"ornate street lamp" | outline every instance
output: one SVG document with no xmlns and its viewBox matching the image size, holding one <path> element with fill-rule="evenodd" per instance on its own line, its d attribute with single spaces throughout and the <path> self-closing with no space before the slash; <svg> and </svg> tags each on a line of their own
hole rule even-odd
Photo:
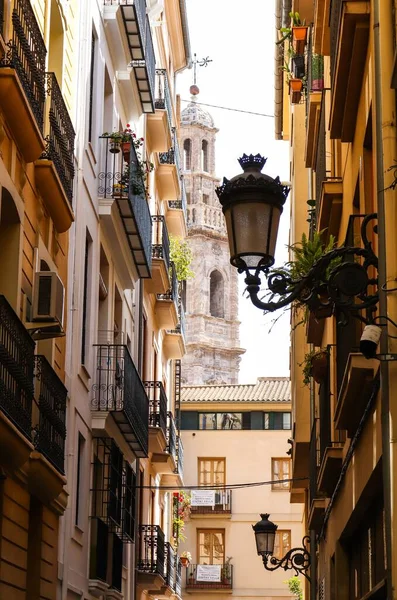
<svg viewBox="0 0 397 600">
<path fill-rule="evenodd" d="M 230 262 L 241 273 L 245 273 L 246 288 L 253 304 L 266 312 L 272 312 L 288 305 L 295 300 L 308 306 L 309 310 L 329 307 L 333 313 L 336 307 L 343 316 L 340 322 L 346 322 L 348 313 L 358 316 L 364 323 L 371 323 L 379 299 L 376 273 L 378 262 L 367 233 L 370 223 L 377 219 L 377 214 L 353 215 L 352 219 L 364 216 L 361 228 L 362 247 L 345 245 L 324 253 L 305 276 L 296 280 L 292 279 L 285 268 L 278 270 L 273 267 L 279 221 L 289 190 L 280 181 L 260 172 L 267 161 L 260 155 L 244 155 L 238 160 L 244 172 L 228 181 L 225 177 L 221 186 L 216 189 L 225 217 L 231 257 Z M 262 275 L 266 277 L 270 301 L 266 302 L 259 298 Z M 366 318 L 357 312 L 367 310 Z"/>
<path fill-rule="evenodd" d="M 302 574 L 310 582 L 310 577 L 307 573 L 310 567 L 311 561 L 310 553 L 307 548 L 307 544 L 310 540 L 309 536 L 305 536 L 302 541 L 302 547 L 290 549 L 283 558 L 279 559 L 273 556 L 275 537 L 278 526 L 269 520 L 270 514 L 261 514 L 261 521 L 252 526 L 254 531 L 257 549 L 257 552 L 262 558 L 265 569 L 273 571 L 281 567 L 285 570 L 293 569 L 296 575 Z"/>
</svg>

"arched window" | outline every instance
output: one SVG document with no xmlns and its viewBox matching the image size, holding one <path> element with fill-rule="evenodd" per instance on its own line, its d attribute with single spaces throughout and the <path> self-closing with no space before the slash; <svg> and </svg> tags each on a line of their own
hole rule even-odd
<svg viewBox="0 0 397 600">
<path fill-rule="evenodd" d="M 189 139 L 185 139 L 183 145 L 183 158 L 184 170 L 191 170 L 191 140 Z"/>
<path fill-rule="evenodd" d="M 202 142 L 201 162 L 202 169 L 204 172 L 208 172 L 208 143 L 205 139 Z"/>
<path fill-rule="evenodd" d="M 219 318 L 224 318 L 224 281 L 222 276 L 220 272 L 214 269 L 210 276 L 210 315 Z"/>
</svg>

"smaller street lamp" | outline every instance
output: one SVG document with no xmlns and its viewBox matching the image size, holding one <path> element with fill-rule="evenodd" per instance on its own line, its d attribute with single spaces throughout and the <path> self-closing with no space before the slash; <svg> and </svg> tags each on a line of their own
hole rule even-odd
<svg viewBox="0 0 397 600">
<path fill-rule="evenodd" d="M 310 582 L 310 578 L 307 572 L 310 568 L 311 560 L 310 554 L 306 546 L 310 541 L 309 536 L 305 536 L 302 541 L 302 547 L 290 549 L 283 558 L 279 559 L 273 556 L 275 539 L 275 536 L 278 526 L 269 520 L 269 514 L 265 513 L 260 515 L 262 520 L 252 526 L 254 531 L 258 555 L 262 556 L 263 564 L 266 570 L 273 571 L 281 567 L 285 570 L 291 569 L 294 570 L 296 575 L 302 574 Z"/>
</svg>

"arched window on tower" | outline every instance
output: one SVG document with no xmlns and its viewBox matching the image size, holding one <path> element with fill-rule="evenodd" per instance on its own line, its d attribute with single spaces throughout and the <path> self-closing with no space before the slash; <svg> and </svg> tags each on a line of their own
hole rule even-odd
<svg viewBox="0 0 397 600">
<path fill-rule="evenodd" d="M 208 172 L 208 143 L 205 139 L 204 141 L 203 139 L 202 144 L 201 161 L 202 171 L 207 172 Z"/>
<path fill-rule="evenodd" d="M 187 170 L 191 170 L 191 140 L 189 139 L 185 139 L 183 145 L 183 160 L 184 170 L 189 171 Z"/>
<path fill-rule="evenodd" d="M 222 274 L 219 271 L 215 270 L 210 274 L 210 315 L 219 318 L 224 318 L 224 282 Z"/>
</svg>

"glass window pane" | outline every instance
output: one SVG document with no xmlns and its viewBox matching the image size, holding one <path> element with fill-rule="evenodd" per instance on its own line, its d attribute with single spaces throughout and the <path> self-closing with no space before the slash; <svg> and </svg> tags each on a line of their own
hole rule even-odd
<svg viewBox="0 0 397 600">
<path fill-rule="evenodd" d="M 273 429 L 275 430 L 279 430 L 283 429 L 283 417 L 284 413 L 274 412 L 273 414 L 274 424 Z"/>
<path fill-rule="evenodd" d="M 217 416 L 217 429 L 227 430 L 232 429 L 242 429 L 242 413 L 218 413 Z"/>
<path fill-rule="evenodd" d="M 216 415 L 213 413 L 200 413 L 199 416 L 199 429 L 208 430 L 216 429 Z"/>
<path fill-rule="evenodd" d="M 270 414 L 268 413 L 264 413 L 264 429 L 266 429 L 266 430 L 270 428 Z"/>
<path fill-rule="evenodd" d="M 291 413 L 289 412 L 285 412 L 287 413 L 283 413 L 283 429 L 291 429 Z"/>
</svg>

